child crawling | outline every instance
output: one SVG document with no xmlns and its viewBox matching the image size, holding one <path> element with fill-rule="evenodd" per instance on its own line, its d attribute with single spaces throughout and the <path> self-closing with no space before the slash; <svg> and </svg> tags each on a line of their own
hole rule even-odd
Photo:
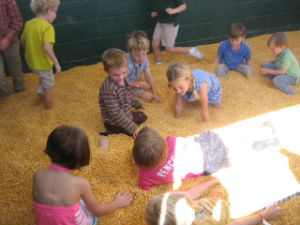
<svg viewBox="0 0 300 225">
<path fill-rule="evenodd" d="M 134 163 L 139 167 L 138 184 L 142 189 L 149 190 L 152 185 L 174 182 L 179 182 L 188 178 L 195 177 L 199 177 L 205 174 L 211 174 L 223 167 L 228 166 L 227 154 L 227 150 L 221 139 L 212 131 L 203 131 L 198 135 L 186 138 L 170 136 L 165 140 L 161 137 L 157 131 L 148 127 L 144 127 L 140 132 L 134 142 L 133 153 Z"/>
</svg>

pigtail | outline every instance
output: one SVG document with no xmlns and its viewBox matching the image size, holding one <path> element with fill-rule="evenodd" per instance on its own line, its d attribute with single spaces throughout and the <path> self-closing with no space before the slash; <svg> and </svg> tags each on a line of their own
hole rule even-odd
<svg viewBox="0 0 300 225">
<path fill-rule="evenodd" d="M 192 94 L 192 95 L 195 99 L 200 100 L 200 97 L 196 89 L 196 85 L 194 77 L 192 76 L 193 89 Z"/>
</svg>

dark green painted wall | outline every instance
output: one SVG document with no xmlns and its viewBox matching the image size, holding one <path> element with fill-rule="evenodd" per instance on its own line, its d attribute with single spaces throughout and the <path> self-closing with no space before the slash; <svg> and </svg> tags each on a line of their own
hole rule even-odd
<svg viewBox="0 0 300 225">
<path fill-rule="evenodd" d="M 65 69 L 76 66 L 96 63 L 100 61 L 100 56 L 105 50 L 114 46 L 125 50 L 125 38 L 128 33 L 137 29 L 146 31 L 151 38 L 156 20 L 150 19 L 150 10 L 151 0 L 61 0 L 61 4 L 58 12 L 58 16 L 54 23 L 56 34 L 56 38 L 55 51 L 62 66 Z M 176 45 L 181 46 L 193 46 L 197 45 L 217 42 L 226 38 L 227 29 L 232 22 L 241 22 L 247 27 L 247 37 L 278 31 L 297 30 L 300 26 L 300 11 L 299 0 L 190 0 L 186 0 L 187 6 L 187 10 L 181 14 L 181 24 Z M 23 16 L 24 21 L 30 19 L 34 16 L 29 7 L 30 0 L 16 0 Z"/>
</svg>

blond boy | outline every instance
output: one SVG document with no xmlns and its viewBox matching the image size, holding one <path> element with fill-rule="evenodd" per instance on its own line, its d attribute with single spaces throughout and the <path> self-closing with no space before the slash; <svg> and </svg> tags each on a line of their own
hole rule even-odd
<svg viewBox="0 0 300 225">
<path fill-rule="evenodd" d="M 61 68 L 56 56 L 53 50 L 53 45 L 55 42 L 55 31 L 52 22 L 56 19 L 58 7 L 61 1 L 57 0 L 32 0 L 30 6 L 32 11 L 35 13 L 36 17 L 26 22 L 24 30 L 21 37 L 21 42 L 25 50 L 25 59 L 27 64 L 32 71 L 40 76 L 40 81 L 37 93 L 44 97 L 45 107 L 47 109 L 51 109 L 53 105 L 52 100 L 52 88 L 54 85 L 54 77 L 52 69 L 54 64 L 57 73 L 61 73 Z"/>
<path fill-rule="evenodd" d="M 127 36 L 126 44 L 128 51 L 127 55 L 129 60 L 127 76 L 131 87 L 133 87 L 133 95 L 141 99 L 146 102 L 152 102 L 154 99 L 158 103 L 162 102 L 157 93 L 154 83 L 152 75 L 150 69 L 149 62 L 147 56 L 147 52 L 149 51 L 150 43 L 146 33 L 142 31 L 133 31 Z M 139 76 L 143 71 L 147 82 L 138 82 L 136 81 Z"/>
</svg>

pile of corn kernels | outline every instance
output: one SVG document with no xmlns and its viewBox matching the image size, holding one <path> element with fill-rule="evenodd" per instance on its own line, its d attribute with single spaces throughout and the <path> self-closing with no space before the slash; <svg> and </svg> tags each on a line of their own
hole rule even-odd
<svg viewBox="0 0 300 225">
<path fill-rule="evenodd" d="M 137 176 L 131 163 L 131 151 L 134 140 L 124 135 L 109 135 L 110 147 L 106 153 L 100 152 L 98 140 L 100 131 L 104 131 L 98 100 L 99 89 L 106 76 L 101 62 L 95 65 L 77 67 L 63 72 L 55 76 L 55 85 L 53 89 L 53 96 L 54 108 L 46 112 L 42 101 L 36 93 L 39 80 L 37 74 L 25 74 L 26 86 L 27 90 L 22 93 L 0 100 L 0 219 L 0 224 L 36 224 L 32 196 L 32 178 L 35 171 L 45 168 L 50 164 L 49 158 L 43 153 L 49 133 L 56 127 L 60 125 L 69 125 L 81 127 L 88 134 L 92 153 L 92 164 L 72 173 L 84 177 L 90 181 L 93 191 L 100 202 L 111 201 L 119 190 L 127 190 L 132 192 L 134 196 L 134 201 L 129 207 L 116 211 L 99 219 L 98 224 L 145 224 L 144 211 L 147 202 L 154 195 L 162 194 L 172 188 L 172 184 L 167 184 L 153 187 L 150 191 L 143 191 L 137 185 Z M 272 111 L 300 104 L 300 95 L 299 85 L 293 87 L 296 92 L 296 96 L 288 96 L 276 89 L 271 81 L 260 75 L 260 63 L 268 61 L 273 61 L 274 57 L 267 45 L 267 41 L 270 35 L 263 35 L 245 40 L 252 50 L 252 62 L 257 79 L 247 78 L 235 72 L 230 72 L 227 79 L 221 79 L 223 87 L 222 109 L 209 108 L 211 122 L 207 123 L 202 122 L 200 111 L 200 104 L 185 104 L 181 118 L 175 120 L 173 107 L 174 103 L 174 92 L 168 89 L 166 74 L 166 70 L 171 63 L 180 62 L 187 64 L 191 69 L 198 68 L 215 74 L 216 68 L 214 61 L 219 43 L 207 45 L 197 46 L 204 56 L 204 60 L 200 62 L 194 58 L 186 55 L 173 55 L 163 52 L 163 65 L 155 65 L 153 54 L 149 54 L 151 69 L 158 92 L 162 100 L 162 104 L 150 103 L 145 103 L 145 113 L 149 117 L 145 124 L 158 130 L 163 137 L 172 136 L 187 136 L 195 134 L 201 130 L 217 128 Z M 282 204 L 283 210 L 282 215 L 276 224 L 300 224 L 300 200 L 299 196 Z M 290 48 L 299 61 L 300 52 L 299 31 L 287 32 L 290 39 Z M 300 149 L 299 155 L 289 154 L 291 170 L 295 171 L 296 178 L 300 183 Z M 206 176 L 201 178 L 185 180 L 181 186 L 180 191 L 210 178 Z M 220 197 L 227 198 L 225 192 Z M 142 74 L 140 81 L 146 79 Z"/>
</svg>

